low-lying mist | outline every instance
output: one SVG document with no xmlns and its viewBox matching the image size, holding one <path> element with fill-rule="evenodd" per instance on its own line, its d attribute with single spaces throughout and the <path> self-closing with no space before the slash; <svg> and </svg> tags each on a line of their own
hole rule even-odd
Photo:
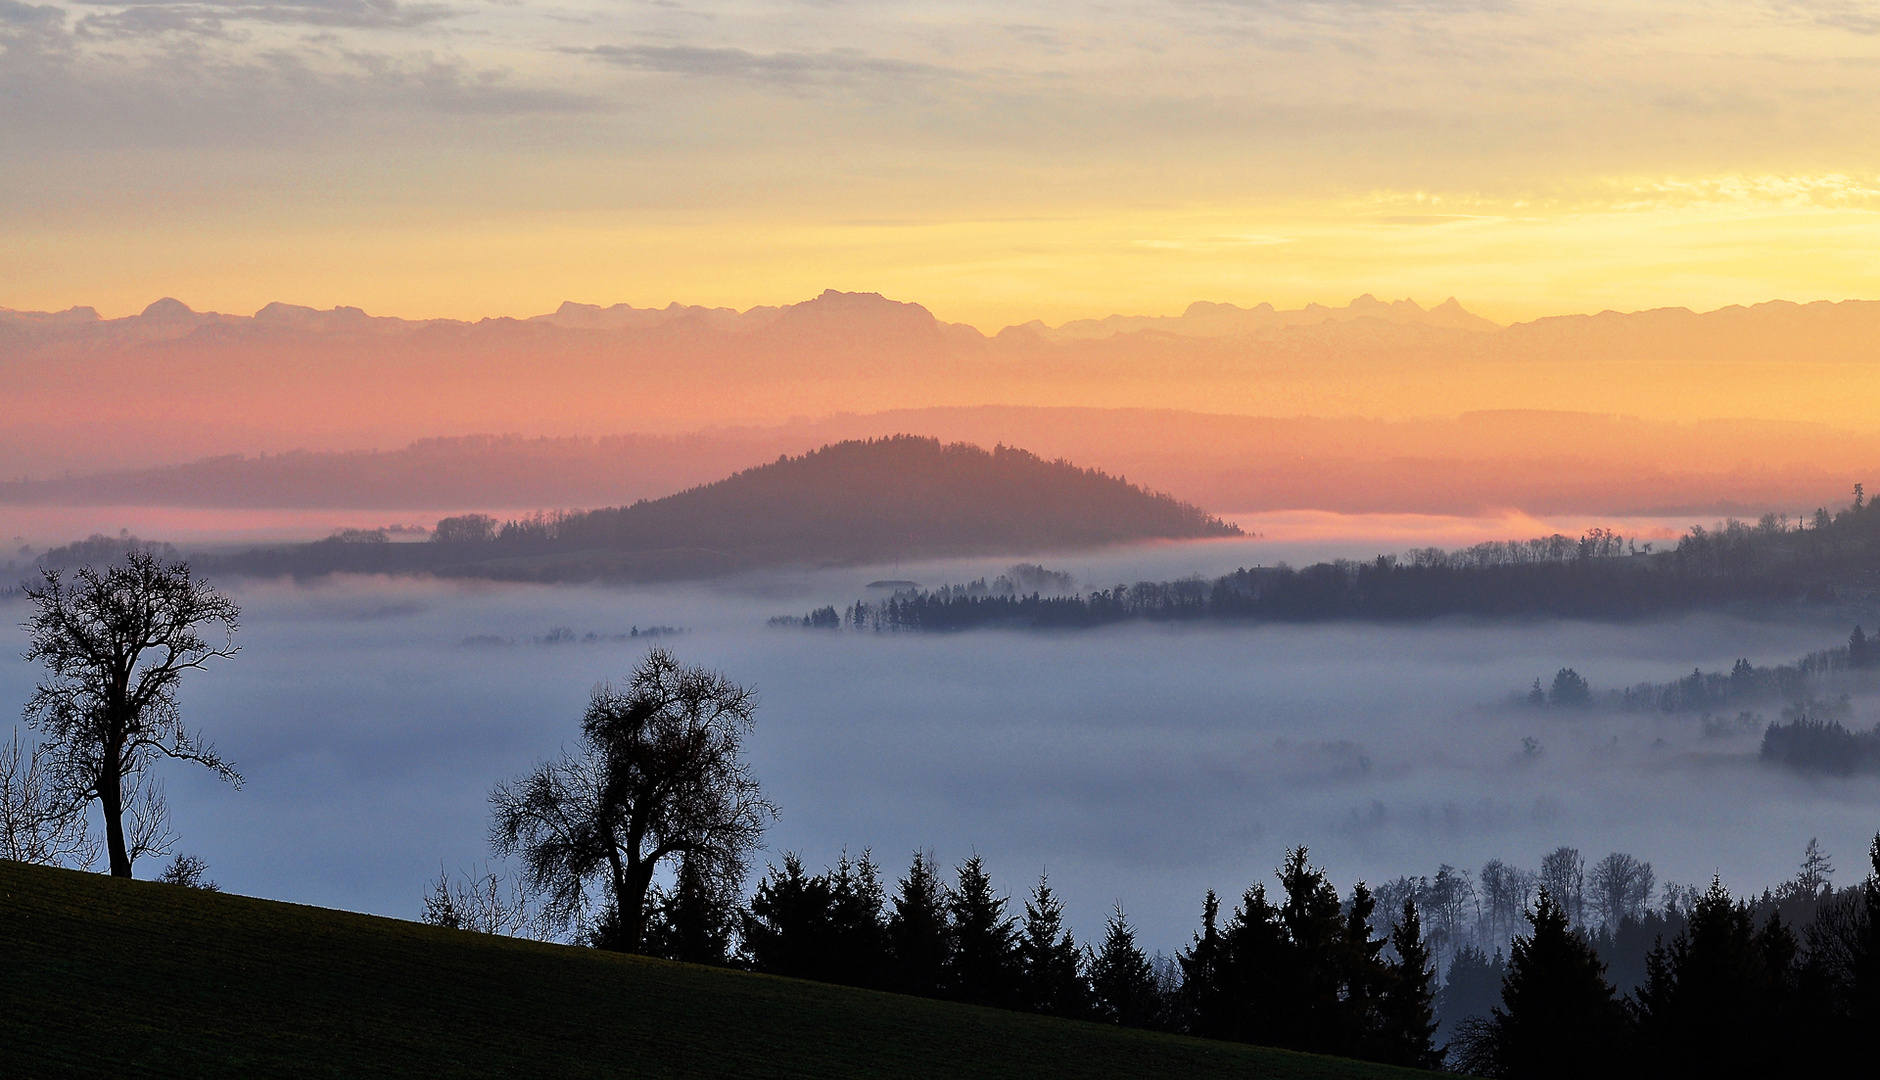
<svg viewBox="0 0 1880 1080">
<path fill-rule="evenodd" d="M 185 683 L 183 709 L 247 777 L 239 792 L 187 767 L 162 768 L 181 851 L 204 857 L 225 889 L 414 918 L 431 880 L 484 862 L 488 788 L 570 743 L 590 687 L 631 669 L 653 627 L 683 661 L 711 665 L 761 692 L 754 768 L 783 815 L 768 835 L 769 858 L 793 849 L 814 869 L 866 847 L 896 876 L 915 847 L 932 848 L 947 866 L 979 853 L 1005 891 L 1020 892 L 1047 870 L 1085 938 L 1120 901 L 1150 947 L 1173 951 L 1188 938 L 1207 888 L 1231 896 L 1272 873 L 1286 847 L 1305 843 L 1339 883 L 1478 866 L 1490 857 L 1530 866 L 1558 845 L 1630 852 L 1653 863 L 1661 881 L 1704 882 L 1714 873 L 1741 891 L 1785 880 L 1810 836 L 1851 868 L 1880 820 L 1880 777 L 1806 778 L 1757 762 L 1758 732 L 1706 726 L 1696 716 L 1531 709 L 1509 705 L 1512 693 L 1569 665 L 1602 688 L 1728 667 L 1738 656 L 1772 664 L 1845 639 L 1847 626 L 1706 616 L 1630 626 L 1556 622 L 1185 626 L 1135 624 L 1075 633 L 872 634 L 765 628 L 766 617 L 856 592 L 872 579 L 971 580 L 1005 565 L 961 563 L 744 577 L 715 585 L 651 588 L 507 586 L 361 577 L 310 583 L 224 581 L 244 609 L 241 656 Z M 1252 541 L 1225 545 L 1169 545 L 1045 563 L 1094 582 L 1206 572 L 1252 554 Z M 24 703 L 38 673 L 18 658 L 18 631 L 0 670 L 0 701 Z M 1871 725 L 1880 702 L 1855 700 L 1852 717 Z M 14 598 L 3 611 L 16 624 L 26 609 Z"/>
</svg>

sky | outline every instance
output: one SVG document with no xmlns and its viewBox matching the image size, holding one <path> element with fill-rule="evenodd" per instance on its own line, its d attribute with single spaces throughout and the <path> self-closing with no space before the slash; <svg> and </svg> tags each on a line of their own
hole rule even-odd
<svg viewBox="0 0 1880 1080">
<path fill-rule="evenodd" d="M 249 312 L 272 300 L 416 317 L 538 314 L 564 301 L 749 305 L 798 301 L 828 287 L 886 292 L 986 329 L 1036 318 L 1178 313 L 1191 300 L 1341 303 L 1361 291 L 1434 303 L 1451 294 L 1498 321 L 1575 311 L 1880 296 L 1880 144 L 1871 135 L 1880 76 L 1880 4 L 1838 0 L 1763 3 L 1167 0 L 1107 3 L 694 0 L 547 3 L 470 0 L 185 0 L 0 3 L 0 307 L 53 310 L 86 303 L 113 317 L 172 294 L 201 309 Z"/>
</svg>

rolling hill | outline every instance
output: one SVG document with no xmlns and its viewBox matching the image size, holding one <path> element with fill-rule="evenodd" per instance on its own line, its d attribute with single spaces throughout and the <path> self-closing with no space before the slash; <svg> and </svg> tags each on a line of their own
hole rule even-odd
<svg viewBox="0 0 1880 1080">
<path fill-rule="evenodd" d="M 647 580 L 703 577 L 763 567 L 857 565 L 913 558 L 1017 554 L 1090 548 L 1133 541 L 1234 536 L 1241 530 L 1191 505 L 1094 470 L 1003 446 L 991 449 L 910 436 L 839 442 L 797 457 L 789 457 L 666 497 L 625 506 L 500 523 L 476 516 L 453 519 L 427 544 L 362 543 L 339 539 L 202 560 L 205 569 L 254 574 L 415 571 L 516 580 Z"/>
<path fill-rule="evenodd" d="M 451 1077 L 828 1078 L 892 1076 L 899 1080 L 996 1077 L 1366 1080 L 1432 1075 L 1331 1058 L 1132 1030 L 425 926 L 396 920 L 0 861 L 0 1043 L 9 1075 L 24 1077 Z"/>
</svg>

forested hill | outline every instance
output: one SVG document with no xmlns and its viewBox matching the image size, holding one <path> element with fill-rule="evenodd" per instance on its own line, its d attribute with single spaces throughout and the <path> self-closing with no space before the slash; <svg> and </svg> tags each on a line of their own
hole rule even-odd
<svg viewBox="0 0 1880 1080">
<path fill-rule="evenodd" d="M 992 450 L 906 435 L 837 443 L 797 457 L 784 457 L 714 483 L 628 506 L 502 522 L 479 515 L 443 519 L 428 544 L 390 544 L 357 535 L 288 548 L 258 550 L 214 560 L 221 569 L 254 573 L 422 570 L 465 576 L 551 580 L 594 578 L 650 579 L 699 576 L 767 566 L 861 564 L 922 557 L 1009 554 L 1094 547 L 1131 541 L 1233 536 L 1241 530 L 1191 505 L 1094 470 L 1000 445 Z"/>
<path fill-rule="evenodd" d="M 1244 568 L 1215 579 L 1124 583 L 1079 595 L 981 594 L 969 590 L 903 591 L 883 601 L 860 600 L 839 612 L 833 604 L 800 619 L 782 617 L 777 624 L 897 631 L 947 631 L 993 626 L 1043 628 L 1090 627 L 1131 620 L 1309 621 L 1331 619 L 1421 619 L 1451 616 L 1616 619 L 1649 618 L 1699 609 L 1778 611 L 1837 604 L 1859 612 L 1880 606 L 1880 503 L 1869 503 L 1857 484 L 1854 503 L 1835 513 L 1820 508 L 1813 517 L 1793 524 L 1772 512 L 1753 525 L 1732 520 L 1713 530 L 1695 526 L 1669 550 L 1654 551 L 1601 528 L 1576 539 L 1559 535 L 1525 541 L 1491 542 L 1453 551 L 1426 548 L 1364 562 L 1341 560 L 1296 569 L 1286 565 Z"/>
</svg>

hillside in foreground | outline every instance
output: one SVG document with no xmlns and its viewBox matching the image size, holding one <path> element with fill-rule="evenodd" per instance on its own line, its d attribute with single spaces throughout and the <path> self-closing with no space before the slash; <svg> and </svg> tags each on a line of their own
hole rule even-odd
<svg viewBox="0 0 1880 1080">
<path fill-rule="evenodd" d="M 802 1077 L 1002 1077 L 1362 1080 L 1432 1075 L 1344 1060 L 1132 1030 L 424 926 L 388 919 L 0 861 L 0 1039 L 11 1075 L 36 1077 L 118 1075 L 165 1077 L 257 1076 Z"/>
<path fill-rule="evenodd" d="M 472 516 L 447 519 L 429 544 L 397 544 L 332 541 L 249 553 L 204 563 L 209 568 L 251 573 L 427 571 L 458 576 L 535 580 L 696 578 L 760 567 L 857 565 L 936 556 L 1014 555 L 1139 541 L 1234 536 L 1241 530 L 1185 502 L 1144 489 L 1121 478 L 1001 445 L 991 450 L 906 435 L 836 443 L 797 457 L 786 457 L 677 494 L 627 506 L 504 523 Z"/>
</svg>

